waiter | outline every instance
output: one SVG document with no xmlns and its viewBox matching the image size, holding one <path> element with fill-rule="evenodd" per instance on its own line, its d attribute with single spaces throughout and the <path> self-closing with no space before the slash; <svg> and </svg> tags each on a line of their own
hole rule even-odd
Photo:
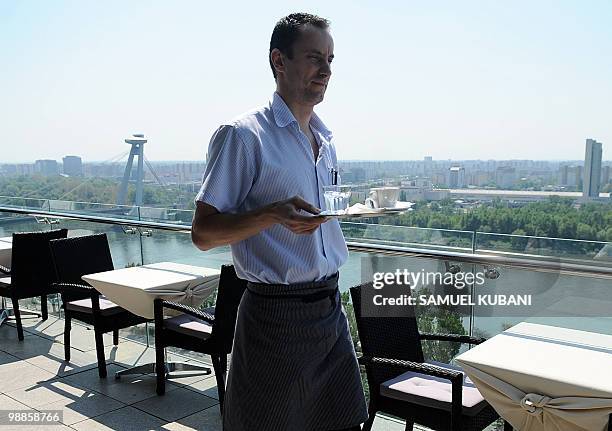
<svg viewBox="0 0 612 431">
<path fill-rule="evenodd" d="M 368 416 L 357 362 L 338 290 L 338 268 L 347 260 L 348 252 L 338 221 L 318 216 L 323 199 L 323 186 L 332 184 L 337 177 L 338 164 L 331 131 L 313 111 L 314 106 L 322 101 L 331 76 L 331 65 L 334 55 L 328 20 L 310 14 L 296 13 L 283 18 L 275 25 L 270 44 L 269 60 L 276 83 L 276 91 L 267 105 L 244 114 L 221 126 L 214 134 L 210 142 L 202 187 L 196 198 L 196 210 L 192 228 L 192 240 L 201 251 L 230 244 L 237 275 L 248 281 L 247 290 L 240 303 L 223 413 L 224 431 L 305 431 L 358 430 Z"/>
</svg>

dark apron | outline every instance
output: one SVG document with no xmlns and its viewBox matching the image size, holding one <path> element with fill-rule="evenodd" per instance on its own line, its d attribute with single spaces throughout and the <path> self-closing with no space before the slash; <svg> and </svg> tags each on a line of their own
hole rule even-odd
<svg viewBox="0 0 612 431">
<path fill-rule="evenodd" d="M 249 284 L 239 306 L 233 350 L 227 384 L 223 417 L 223 431 L 323 431 L 347 428 L 360 424 L 367 419 L 367 410 L 357 362 L 346 318 L 341 306 L 337 275 L 328 280 L 312 283 L 289 285 Z"/>
</svg>

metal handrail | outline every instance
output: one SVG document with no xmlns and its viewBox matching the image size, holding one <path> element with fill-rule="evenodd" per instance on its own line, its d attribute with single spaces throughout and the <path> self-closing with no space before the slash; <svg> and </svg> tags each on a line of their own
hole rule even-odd
<svg viewBox="0 0 612 431">
<path fill-rule="evenodd" d="M 567 275 L 585 276 L 599 278 L 612 279 L 612 268 L 568 262 L 560 258 L 550 257 L 542 257 L 537 259 L 512 257 L 516 254 L 496 252 L 488 254 L 424 249 L 423 248 L 377 244 L 369 242 L 347 241 L 347 245 L 351 251 L 368 253 L 425 258 L 489 266 L 495 266 L 508 267 L 541 272 L 552 272 Z M 190 233 L 192 227 L 188 225 L 147 221 L 69 212 L 39 210 L 6 206 L 0 206 L 0 212 L 13 213 L 22 215 L 47 217 L 97 223 L 153 229 L 185 233 Z"/>
</svg>

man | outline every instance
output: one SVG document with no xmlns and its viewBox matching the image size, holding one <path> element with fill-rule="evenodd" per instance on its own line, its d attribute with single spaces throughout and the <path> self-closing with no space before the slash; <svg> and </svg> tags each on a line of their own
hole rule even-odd
<svg viewBox="0 0 612 431">
<path fill-rule="evenodd" d="M 210 143 L 203 185 L 196 199 L 197 206 L 192 229 L 193 243 L 202 250 L 230 244 L 238 277 L 248 280 L 247 290 L 240 303 L 223 415 L 224 431 L 302 431 L 357 430 L 367 416 L 365 401 L 356 359 L 337 287 L 338 269 L 346 260 L 348 252 L 338 221 L 318 216 L 323 198 L 323 186 L 329 185 L 338 168 L 331 132 L 313 111 L 313 107 L 322 101 L 331 75 L 333 44 L 328 21 L 314 15 L 299 13 L 282 18 L 276 25 L 271 38 L 269 60 L 276 83 L 276 91 L 269 105 L 241 116 L 217 130 Z"/>
</svg>

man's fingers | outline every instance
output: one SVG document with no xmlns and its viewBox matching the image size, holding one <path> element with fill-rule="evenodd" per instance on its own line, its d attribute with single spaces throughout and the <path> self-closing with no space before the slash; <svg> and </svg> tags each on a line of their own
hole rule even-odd
<svg viewBox="0 0 612 431">
<path fill-rule="evenodd" d="M 307 229 L 301 229 L 293 231 L 293 233 L 301 235 L 306 235 L 314 233 L 318 227 L 317 225 L 316 227 Z"/>
<path fill-rule="evenodd" d="M 306 201 L 299 196 L 294 196 L 291 200 L 292 204 L 298 209 L 302 209 L 312 214 L 319 214 L 321 210 Z"/>
<path fill-rule="evenodd" d="M 328 219 L 325 217 L 298 216 L 302 219 L 299 220 L 293 219 L 287 222 L 283 223 L 284 226 L 293 232 L 298 234 L 305 233 L 309 233 L 313 232 L 323 223 Z"/>
<path fill-rule="evenodd" d="M 314 225 L 319 225 L 327 220 L 326 219 L 325 217 L 314 217 L 309 215 L 295 214 L 291 217 L 291 222 L 298 224 L 298 223 L 302 224 L 306 224 L 311 226 Z"/>
</svg>

